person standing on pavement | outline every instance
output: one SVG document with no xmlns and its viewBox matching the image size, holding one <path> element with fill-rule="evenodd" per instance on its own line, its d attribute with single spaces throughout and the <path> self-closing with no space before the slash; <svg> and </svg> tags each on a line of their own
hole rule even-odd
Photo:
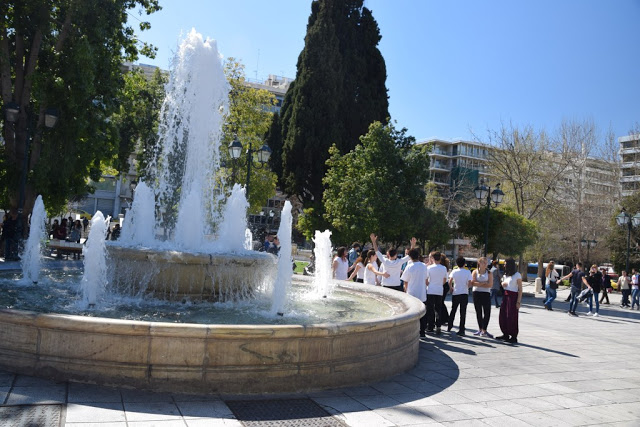
<svg viewBox="0 0 640 427">
<path fill-rule="evenodd" d="M 393 248 L 387 250 L 386 256 L 380 252 L 377 243 L 377 236 L 371 232 L 370 238 L 375 252 L 383 267 L 384 272 L 388 273 L 388 277 L 382 276 L 381 286 L 404 292 L 404 288 L 401 284 L 402 265 L 411 260 L 409 255 L 402 258 L 398 258 L 397 250 Z M 417 240 L 414 236 L 411 240 L 411 249 L 415 248 Z"/>
<path fill-rule="evenodd" d="M 367 252 L 365 261 L 364 278 L 363 284 L 376 285 L 376 276 L 388 277 L 390 274 L 378 270 L 377 257 L 376 252 L 372 249 Z"/>
<path fill-rule="evenodd" d="M 441 315 L 441 308 L 444 282 L 446 282 L 448 273 L 446 267 L 440 264 L 441 254 L 439 251 L 434 251 L 429 254 L 429 265 L 427 269 L 427 332 L 433 332 L 435 323 L 435 332 L 438 336 L 441 332 L 441 326 L 442 322 Z"/>
<path fill-rule="evenodd" d="M 635 281 L 632 280 L 631 291 L 631 309 L 633 309 L 636 305 L 640 311 L 640 275 L 636 274 L 634 274 Z"/>
<path fill-rule="evenodd" d="M 577 307 L 578 303 L 578 296 L 581 291 L 584 277 L 584 273 L 582 270 L 582 264 L 578 262 L 575 267 L 576 268 L 560 280 L 571 279 L 570 296 L 569 315 L 577 316 L 575 311 Z"/>
<path fill-rule="evenodd" d="M 499 261 L 493 259 L 492 264 L 491 272 L 493 280 L 493 285 L 491 289 L 490 294 L 491 300 L 493 300 L 496 308 L 500 308 L 500 304 L 497 298 L 500 296 L 502 287 L 501 284 L 502 274 L 500 270 Z"/>
<path fill-rule="evenodd" d="M 478 259 L 478 268 L 472 272 L 473 299 L 478 325 L 478 331 L 474 335 L 484 336 L 494 338 L 487 330 L 491 313 L 491 299 L 490 292 L 493 285 L 492 275 L 488 268 L 488 261 L 486 257 L 482 257 Z"/>
<path fill-rule="evenodd" d="M 586 315 L 592 315 L 592 313 L 594 317 L 599 317 L 599 294 L 601 290 L 602 280 L 602 274 L 598 270 L 597 266 L 595 264 L 591 266 L 589 277 L 585 277 L 588 286 L 592 291 L 592 295 L 588 296 L 589 311 Z M 593 310 L 593 301 L 595 298 L 595 313 Z"/>
<path fill-rule="evenodd" d="M 472 275 L 470 271 L 464 268 L 466 262 L 465 258 L 460 256 L 456 260 L 456 264 L 459 268 L 453 270 L 450 275 L 451 282 L 452 306 L 448 321 L 448 331 L 451 331 L 454 323 L 456 311 L 459 305 L 460 309 L 460 321 L 457 336 L 464 336 L 465 334 L 466 311 L 468 303 L 469 293 L 469 288 L 471 287 Z"/>
<path fill-rule="evenodd" d="M 424 263 L 420 261 L 420 252 L 418 248 L 409 249 L 409 255 L 411 262 L 407 264 L 402 274 L 401 279 L 404 283 L 405 292 L 419 299 L 426 307 L 427 301 L 427 267 Z M 420 329 L 419 333 L 420 337 L 426 337 L 425 333 L 427 328 L 427 316 L 426 313 L 420 319 Z"/>
<path fill-rule="evenodd" d="M 608 295 L 610 291 L 611 285 L 611 278 L 608 273 L 606 268 L 602 268 L 601 270 L 602 274 L 602 296 L 600 300 L 600 304 L 605 304 L 609 305 L 610 301 Z M 606 297 L 606 303 L 603 302 Z"/>
<path fill-rule="evenodd" d="M 552 306 L 552 302 L 557 297 L 557 293 L 559 274 L 555 270 L 555 265 L 554 261 L 550 261 L 547 266 L 545 274 L 547 286 L 545 292 L 546 290 L 546 298 L 544 302 L 545 308 L 550 311 L 553 311 Z"/>
<path fill-rule="evenodd" d="M 627 271 L 622 271 L 622 274 L 618 281 L 618 289 L 622 292 L 621 308 L 625 308 L 630 307 L 629 299 L 630 289 L 630 279 L 627 275 Z"/>
<path fill-rule="evenodd" d="M 364 274 L 365 268 L 364 261 L 365 263 L 366 254 L 361 253 L 355 261 L 353 265 L 352 272 L 348 279 L 348 280 L 352 280 L 355 276 L 355 281 L 359 283 L 364 283 Z"/>
<path fill-rule="evenodd" d="M 503 301 L 500 308 L 499 325 L 503 334 L 495 339 L 503 340 L 514 344 L 518 342 L 517 338 L 519 331 L 518 319 L 522 296 L 522 279 L 520 274 L 517 270 L 514 258 L 508 258 L 505 263 L 505 273 L 502 284 L 504 291 Z"/>
</svg>

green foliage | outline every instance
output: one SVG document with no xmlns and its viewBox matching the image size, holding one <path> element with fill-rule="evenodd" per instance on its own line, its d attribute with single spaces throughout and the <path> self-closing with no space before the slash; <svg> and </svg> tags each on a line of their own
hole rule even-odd
<svg viewBox="0 0 640 427">
<path fill-rule="evenodd" d="M 311 240 L 314 236 L 315 230 L 323 230 L 327 229 L 326 221 L 323 220 L 322 216 L 317 211 L 321 209 L 317 207 L 311 207 L 304 209 L 302 214 L 298 217 L 297 228 L 300 232 L 307 240 Z"/>
<path fill-rule="evenodd" d="M 621 210 L 617 210 L 611 219 L 611 231 L 607 237 L 606 241 L 611 250 L 612 261 L 615 269 L 618 273 L 626 268 L 626 262 L 628 231 L 627 227 L 618 226 L 614 216 L 619 214 Z M 636 227 L 632 227 L 630 238 L 630 244 L 629 269 L 633 268 L 640 269 L 640 228 Z M 636 192 L 630 196 L 623 198 L 621 204 L 629 215 L 633 216 L 640 211 L 640 192 Z"/>
<path fill-rule="evenodd" d="M 499 253 L 508 256 L 516 256 L 522 254 L 527 247 L 535 242 L 537 235 L 537 228 L 535 223 L 510 209 L 491 209 L 488 236 L 488 254 L 495 254 Z M 484 239 L 486 215 L 486 206 L 461 213 L 458 220 L 459 230 L 465 235 L 471 238 L 473 246 L 477 248 L 482 248 L 484 244 Z"/>
<path fill-rule="evenodd" d="M 0 176 L 0 187 L 9 189 L 7 196 L 10 207 L 17 207 L 20 180 L 28 137 L 32 135 L 26 193 L 25 212 L 30 213 L 37 193 L 43 195 L 46 206 L 53 211 L 59 210 L 70 196 L 85 194 L 90 191 L 87 178 L 99 180 L 102 162 L 113 162 L 121 167 L 124 163 L 119 147 L 120 134 L 117 124 L 108 120 L 119 108 L 119 101 L 124 83 L 121 67 L 123 60 L 135 60 L 141 50 L 152 55 L 154 47 L 138 43 L 133 27 L 127 26 L 127 12 L 134 8 L 149 14 L 160 9 L 157 0 L 115 0 L 107 2 L 100 0 L 9 0 L 0 2 L 0 15 L 4 18 L 0 28 L 0 79 L 2 103 L 17 102 L 21 110 L 18 122 L 14 125 L 2 118 L 2 131 L 6 144 L 3 154 L 3 172 Z M 44 113 L 47 108 L 56 108 L 60 117 L 53 130 L 44 130 Z M 141 23 L 141 29 L 148 29 L 148 23 Z"/>
<path fill-rule="evenodd" d="M 221 143 L 221 159 L 227 167 L 227 181 L 229 188 L 235 183 L 246 184 L 247 162 L 246 150 L 250 148 L 257 151 L 265 142 L 265 136 L 269 130 L 273 114 L 270 109 L 276 102 L 275 96 L 266 90 L 253 88 L 246 85 L 244 70 L 244 65 L 232 57 L 225 62 L 225 74 L 230 85 L 229 112 L 226 117 L 223 127 L 223 137 Z M 260 166 L 254 157 L 251 172 L 248 199 L 250 203 L 250 212 L 255 213 L 259 212 L 269 198 L 275 194 L 277 176 L 269 170 L 268 165 Z M 243 145 L 243 154 L 238 160 L 232 160 L 229 156 L 227 147 L 236 137 Z"/>
<path fill-rule="evenodd" d="M 370 127 L 368 133 L 361 138 L 361 144 L 347 154 L 341 155 L 339 150 L 335 145 L 330 148 L 330 157 L 327 163 L 328 171 L 323 181 L 326 187 L 324 194 L 324 216 L 334 233 L 332 238 L 338 242 L 366 241 L 371 232 L 375 232 L 382 241 L 394 244 L 408 241 L 417 231 L 416 217 L 425 212 L 424 203 L 424 185 L 428 178 L 428 169 L 424 167 L 428 159 L 428 153 L 425 147 L 407 145 L 406 129 L 397 131 L 392 124 L 384 125 L 379 122 L 373 122 Z"/>
<path fill-rule="evenodd" d="M 287 193 L 297 195 L 307 207 L 322 200 L 324 190 L 322 179 L 326 172 L 330 146 L 335 145 L 341 155 L 351 151 L 372 122 L 377 121 L 384 123 L 389 119 L 386 80 L 386 66 L 377 46 L 381 36 L 376 22 L 367 8 L 363 7 L 363 0 L 354 0 L 347 2 L 339 0 L 320 0 L 312 3 L 312 11 L 308 22 L 305 46 L 298 58 L 296 80 L 285 98 L 280 118 L 282 123 L 282 175 L 279 179 Z"/>
<path fill-rule="evenodd" d="M 442 211 L 423 206 L 416 219 L 415 230 L 414 235 L 418 241 L 418 245 L 424 249 L 425 254 L 444 245 L 451 239 L 452 234 L 446 216 Z"/>
</svg>

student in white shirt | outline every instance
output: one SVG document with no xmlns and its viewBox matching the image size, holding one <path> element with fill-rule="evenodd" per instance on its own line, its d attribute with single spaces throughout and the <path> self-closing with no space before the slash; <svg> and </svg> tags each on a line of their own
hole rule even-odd
<svg viewBox="0 0 640 427">
<path fill-rule="evenodd" d="M 495 338 L 512 343 L 517 343 L 517 336 L 519 332 L 518 319 L 522 296 L 522 279 L 520 274 L 517 270 L 515 261 L 512 257 L 505 261 L 505 273 L 502 284 L 504 291 L 504 295 L 500 310 L 499 322 L 503 335 Z"/>
<path fill-rule="evenodd" d="M 339 280 L 347 280 L 348 276 L 348 265 L 347 252 L 346 247 L 341 247 L 337 249 L 337 254 L 332 263 L 332 278 Z"/>
<path fill-rule="evenodd" d="M 435 332 L 438 336 L 441 332 L 441 326 L 442 322 L 441 315 L 441 307 L 443 295 L 443 286 L 447 279 L 448 273 L 446 267 L 440 264 L 441 253 L 438 251 L 430 252 L 429 259 L 430 264 L 427 268 L 427 332 L 433 332 L 435 322 Z"/>
<path fill-rule="evenodd" d="M 448 331 L 451 331 L 454 322 L 455 316 L 458 306 L 460 307 L 460 322 L 457 334 L 459 336 L 465 336 L 465 331 L 466 311 L 468 303 L 469 289 L 471 286 L 472 277 L 471 272 L 464 267 L 466 263 L 465 258 L 460 256 L 456 260 L 456 264 L 459 268 L 453 270 L 450 275 L 452 282 L 450 293 L 452 294 L 452 306 L 448 322 Z"/>
<path fill-rule="evenodd" d="M 372 244 L 378 258 L 382 264 L 381 270 L 389 274 L 389 277 L 383 277 L 381 282 L 382 286 L 400 291 L 404 291 L 404 290 L 401 284 L 402 265 L 408 262 L 410 258 L 408 255 L 402 258 L 398 258 L 397 250 L 393 248 L 386 251 L 386 256 L 379 251 L 377 243 L 377 236 L 373 232 L 370 236 Z M 411 249 L 415 248 L 416 239 L 415 237 L 411 239 Z"/>
<path fill-rule="evenodd" d="M 488 261 L 486 257 L 482 257 L 478 259 L 478 268 L 472 272 L 472 279 L 473 291 L 472 295 L 478 323 L 478 330 L 474 335 L 484 336 L 490 338 L 494 337 L 486 331 L 489 323 L 491 311 L 491 297 L 490 292 L 493 285 L 492 273 L 488 269 Z"/>
<path fill-rule="evenodd" d="M 404 282 L 404 288 L 406 293 L 417 298 L 426 305 L 427 297 L 427 267 L 424 263 L 420 261 L 420 253 L 419 249 L 414 248 L 409 251 L 409 256 L 411 260 L 406 267 L 401 277 Z M 425 337 L 425 332 L 427 324 L 425 313 L 420 320 L 420 337 Z"/>
</svg>

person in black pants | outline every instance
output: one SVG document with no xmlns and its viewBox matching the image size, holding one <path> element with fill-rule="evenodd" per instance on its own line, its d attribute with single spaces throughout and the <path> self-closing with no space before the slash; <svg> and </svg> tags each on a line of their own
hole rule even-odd
<svg viewBox="0 0 640 427">
<path fill-rule="evenodd" d="M 611 282 L 611 278 L 608 274 L 606 268 L 602 268 L 601 270 L 602 276 L 602 296 L 600 300 L 600 303 L 609 305 L 610 303 L 608 295 L 609 291 L 609 287 L 610 289 L 612 287 Z M 606 303 L 602 302 L 606 299 Z"/>
<path fill-rule="evenodd" d="M 487 332 L 487 329 L 490 318 L 491 310 L 491 296 L 490 292 L 493 285 L 492 273 L 488 269 L 488 262 L 486 257 L 482 257 L 478 259 L 478 269 L 472 272 L 473 300 L 478 323 L 478 331 L 473 335 L 478 335 L 493 338 L 491 334 Z"/>
<path fill-rule="evenodd" d="M 464 268 L 466 261 L 463 257 L 458 257 L 456 260 L 457 269 L 453 270 L 450 276 L 451 280 L 452 307 L 448 323 L 448 331 L 451 331 L 453 326 L 456 313 L 458 306 L 460 307 L 460 323 L 457 335 L 460 336 L 465 336 L 466 311 L 468 303 L 468 296 L 469 288 L 471 285 L 472 276 L 470 271 Z"/>
<path fill-rule="evenodd" d="M 443 291 L 441 308 L 441 312 L 440 317 L 441 315 L 442 323 L 443 327 L 448 325 L 449 313 L 447 308 L 445 302 L 446 297 L 450 290 L 450 284 L 448 280 L 443 286 Z M 450 267 L 448 258 L 443 254 L 441 254 L 440 264 L 442 265 L 449 271 Z"/>
</svg>

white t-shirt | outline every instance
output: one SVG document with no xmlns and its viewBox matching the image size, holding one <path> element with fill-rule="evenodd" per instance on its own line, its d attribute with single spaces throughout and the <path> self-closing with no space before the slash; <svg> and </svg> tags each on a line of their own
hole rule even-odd
<svg viewBox="0 0 640 427">
<path fill-rule="evenodd" d="M 479 274 L 479 270 L 476 270 L 476 281 L 488 283 L 489 278 L 489 274 L 488 270 L 485 270 L 484 274 Z M 491 289 L 491 287 L 485 288 L 487 287 L 474 286 L 473 288 L 473 292 L 483 292 L 490 293 Z"/>
<path fill-rule="evenodd" d="M 378 258 L 382 263 L 383 271 L 391 275 L 387 278 L 382 276 L 382 286 L 399 286 L 401 278 L 402 270 L 402 265 L 410 260 L 410 256 L 406 256 L 402 258 L 397 258 L 394 260 L 390 260 L 380 252 L 376 251 Z"/>
<path fill-rule="evenodd" d="M 334 278 L 338 280 L 347 280 L 348 278 L 348 260 L 340 258 L 341 257 L 335 257 L 333 262 L 337 262 L 337 267 L 335 270 L 335 274 Z"/>
<path fill-rule="evenodd" d="M 449 278 L 453 279 L 453 295 L 457 295 L 468 294 L 469 283 L 472 279 L 472 273 L 468 270 L 464 268 L 459 268 L 452 271 Z"/>
<path fill-rule="evenodd" d="M 504 290 L 506 290 L 514 292 L 518 292 L 518 285 L 517 281 L 522 278 L 521 277 L 521 273 L 517 272 L 512 276 L 507 276 L 505 275 L 503 279 L 503 283 L 507 283 L 507 285 Z"/>
<path fill-rule="evenodd" d="M 549 274 L 546 277 L 547 281 L 550 282 L 554 282 L 558 280 L 559 279 L 559 275 L 555 269 L 551 270 L 550 270 Z"/>
<path fill-rule="evenodd" d="M 446 267 L 438 263 L 437 264 L 433 264 L 427 267 L 427 276 L 429 283 L 427 290 L 427 294 L 436 295 L 443 295 L 443 286 L 444 282 L 447 277 L 448 273 Z"/>
<path fill-rule="evenodd" d="M 416 261 L 406 266 L 401 278 L 407 285 L 407 293 L 419 299 L 420 301 L 425 302 L 427 298 L 426 277 L 427 279 L 427 267 L 423 262 Z"/>
<path fill-rule="evenodd" d="M 367 267 L 372 264 L 367 264 L 364 268 L 364 284 L 376 285 L 376 274 Z"/>
<path fill-rule="evenodd" d="M 364 279 L 365 269 L 365 267 L 363 263 L 362 262 L 358 262 L 356 265 L 356 268 L 360 267 L 359 268 L 356 273 L 356 278 L 359 279 Z"/>
</svg>

